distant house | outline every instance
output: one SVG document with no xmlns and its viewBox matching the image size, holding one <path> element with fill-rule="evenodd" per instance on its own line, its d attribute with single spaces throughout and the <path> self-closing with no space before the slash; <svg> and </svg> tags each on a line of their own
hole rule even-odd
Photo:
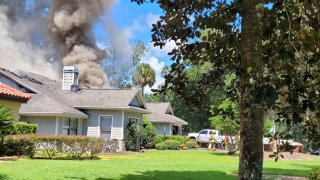
<svg viewBox="0 0 320 180">
<path fill-rule="evenodd" d="M 104 137 L 110 139 L 116 139 L 120 142 L 121 150 L 123 147 L 123 141 L 126 127 L 129 121 L 141 122 L 143 114 L 149 113 L 142 97 L 137 89 L 80 89 L 77 87 L 78 79 L 78 71 L 76 67 L 65 67 L 62 81 L 53 80 L 46 77 L 31 73 L 25 72 L 20 72 L 14 73 L 4 69 L 0 69 L 0 82 L 6 84 L 32 96 L 31 100 L 20 107 L 20 121 L 38 124 L 38 134 L 44 134 L 67 135 L 82 135 L 100 137 Z"/>
<path fill-rule="evenodd" d="M 19 120 L 19 110 L 21 106 L 22 103 L 27 103 L 28 101 L 31 97 L 31 95 L 22 92 L 9 86 L 2 83 L 0 83 L 0 105 L 4 105 L 9 108 L 10 108 L 16 120 Z"/>
<path fill-rule="evenodd" d="M 152 113 L 146 115 L 148 119 L 154 126 L 157 129 L 157 133 L 163 135 L 182 135 L 182 127 L 183 125 L 187 125 L 189 124 L 185 121 L 175 116 L 174 116 L 170 103 L 165 102 L 163 103 L 146 103 L 147 107 L 147 109 Z"/>
</svg>

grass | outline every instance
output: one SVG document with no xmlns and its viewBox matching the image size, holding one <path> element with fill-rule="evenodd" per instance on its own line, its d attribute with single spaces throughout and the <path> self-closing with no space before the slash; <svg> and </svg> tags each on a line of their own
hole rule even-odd
<svg viewBox="0 0 320 180">
<path fill-rule="evenodd" d="M 23 159 L 11 162 L 0 163 L 0 179 L 9 179 L 18 180 L 23 179 L 27 180 L 48 179 L 66 179 L 87 180 L 91 179 L 95 180 L 116 179 L 206 179 L 234 179 L 236 177 L 232 175 L 236 173 L 238 164 L 238 157 L 225 155 L 221 153 L 215 153 L 204 151 L 149 151 L 141 154 L 127 155 L 123 155 L 101 156 L 102 160 L 84 160 L 80 161 L 74 160 L 37 160 Z M 314 160 L 300 161 L 280 161 L 276 163 L 270 160 L 265 161 L 264 166 L 264 173 L 271 174 L 291 175 L 300 176 L 306 176 L 311 168 L 320 164 L 320 157 Z"/>
</svg>

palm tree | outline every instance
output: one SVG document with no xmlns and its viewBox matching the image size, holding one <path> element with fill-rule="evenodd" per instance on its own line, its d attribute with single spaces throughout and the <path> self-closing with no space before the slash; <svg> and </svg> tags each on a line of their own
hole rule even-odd
<svg viewBox="0 0 320 180">
<path fill-rule="evenodd" d="M 152 87 L 155 83 L 155 71 L 150 65 L 145 63 L 140 63 L 132 74 L 132 78 L 133 84 L 140 87 L 142 92 L 142 95 L 144 95 L 144 87 L 148 85 L 150 87 Z"/>
<path fill-rule="evenodd" d="M 4 148 L 3 149 L 4 138 L 9 132 L 10 128 L 11 128 L 14 121 L 13 117 L 12 119 L 12 114 L 11 109 L 5 106 L 1 105 L 0 106 L 0 156 L 4 153 L 2 152 Z"/>
</svg>

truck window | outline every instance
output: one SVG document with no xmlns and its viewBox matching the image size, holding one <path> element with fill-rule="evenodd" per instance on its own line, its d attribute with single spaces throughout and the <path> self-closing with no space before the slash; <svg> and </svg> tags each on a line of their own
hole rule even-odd
<svg viewBox="0 0 320 180">
<path fill-rule="evenodd" d="M 212 135 L 213 131 L 209 131 L 209 135 Z"/>
<path fill-rule="evenodd" d="M 198 134 L 207 134 L 209 132 L 207 131 L 202 131 Z"/>
</svg>

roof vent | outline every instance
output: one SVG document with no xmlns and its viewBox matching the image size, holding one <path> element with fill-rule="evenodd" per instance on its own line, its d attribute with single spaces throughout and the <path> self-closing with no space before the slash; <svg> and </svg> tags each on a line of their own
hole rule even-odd
<svg viewBox="0 0 320 180">
<path fill-rule="evenodd" d="M 75 66 L 64 66 L 63 71 L 62 89 L 63 90 L 69 90 L 69 91 L 75 88 L 76 87 L 78 87 L 78 79 L 79 71 L 77 67 Z"/>
</svg>

